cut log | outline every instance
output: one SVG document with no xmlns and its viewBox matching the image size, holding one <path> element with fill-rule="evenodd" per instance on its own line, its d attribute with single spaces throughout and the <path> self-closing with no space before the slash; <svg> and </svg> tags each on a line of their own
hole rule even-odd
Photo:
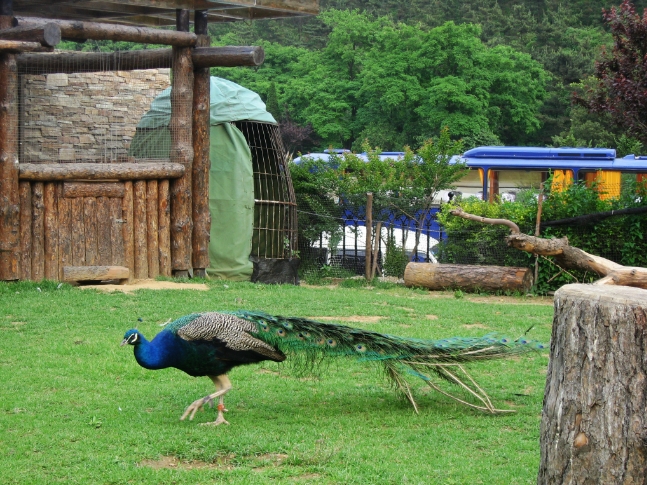
<svg viewBox="0 0 647 485">
<path fill-rule="evenodd" d="M 144 279 L 148 277 L 147 233 L 146 206 L 146 181 L 136 181 L 133 185 L 133 217 L 134 239 L 134 279 Z"/>
<path fill-rule="evenodd" d="M 124 197 L 122 200 L 122 231 L 124 250 L 124 266 L 129 267 L 129 281 L 132 280 L 134 273 L 134 196 L 133 181 L 126 181 L 124 184 L 125 192 Z"/>
<path fill-rule="evenodd" d="M 49 280 L 58 280 L 59 276 L 58 264 L 59 258 L 58 252 L 59 246 L 58 235 L 59 231 L 58 220 L 58 207 L 56 195 L 56 187 L 55 183 L 46 183 L 44 186 L 44 196 L 43 198 L 44 212 L 44 277 Z"/>
<path fill-rule="evenodd" d="M 38 43 L 43 46 L 49 47 L 53 47 L 59 44 L 61 40 L 61 29 L 57 24 L 50 21 L 51 22 L 45 22 L 39 25 L 23 25 L 6 29 L 0 30 L 0 39 L 22 41 Z"/>
<path fill-rule="evenodd" d="M 32 280 L 39 281 L 45 277 L 44 272 L 44 183 L 37 182 L 33 184 L 32 189 L 32 271 Z"/>
<path fill-rule="evenodd" d="M 24 52 L 52 52 L 53 48 L 44 46 L 39 42 L 29 42 L 13 40 L 0 40 L 0 52 L 15 53 L 13 54 Z"/>
<path fill-rule="evenodd" d="M 19 188 L 20 212 L 20 278 L 23 280 L 31 280 L 31 275 L 32 229 L 32 199 L 31 186 L 30 182 L 20 182 Z"/>
<path fill-rule="evenodd" d="M 68 198 L 79 197 L 104 197 L 113 198 L 115 197 L 122 198 L 125 192 L 123 183 L 116 182 L 112 183 L 104 183 L 98 182 L 94 183 L 82 182 L 65 182 L 63 185 L 63 196 Z"/>
<path fill-rule="evenodd" d="M 469 291 L 498 291 L 505 290 L 526 292 L 532 287 L 533 281 L 531 268 L 513 267 L 489 266 L 444 264 L 426 263 L 412 263 L 407 264 L 404 275 L 405 285 L 409 287 L 416 286 L 423 287 L 434 290 L 451 289 L 459 289 Z"/>
<path fill-rule="evenodd" d="M 169 178 L 181 177 L 185 172 L 185 167 L 177 163 L 71 163 L 67 164 L 37 163 L 20 163 L 19 179 L 24 180 L 53 181 L 58 180 L 116 180 L 135 180 Z"/>
<path fill-rule="evenodd" d="M 159 259 L 159 271 L 162 276 L 172 276 L 171 259 L 170 234 L 170 188 L 169 180 L 160 180 L 158 184 L 158 225 L 159 237 L 158 241 Z"/>
<path fill-rule="evenodd" d="M 116 71 L 123 71 L 141 69 L 160 69 L 172 67 L 173 57 L 172 49 L 148 49 L 117 52 L 69 52 L 48 54 L 16 54 L 16 61 L 21 72 L 28 72 L 32 74 L 39 74 Z M 226 46 L 224 47 L 204 47 L 189 49 L 188 56 L 195 68 L 250 66 L 260 66 L 264 61 L 264 51 L 262 47 L 256 46 Z M 37 44 L 41 49 L 45 48 Z"/>
<path fill-rule="evenodd" d="M 121 280 L 123 282 L 129 278 L 130 272 L 128 268 L 121 266 L 65 266 L 63 270 L 64 277 L 64 281 L 70 282 L 81 281 L 94 281 Z"/>
<path fill-rule="evenodd" d="M 538 484 L 647 484 L 647 368 L 647 291 L 637 288 L 584 285 L 577 284 L 563 286 L 556 293 L 550 357 L 544 399 L 540 435 L 541 454 Z"/>
<path fill-rule="evenodd" d="M 92 22 L 58 20 L 28 17 L 17 17 L 19 28 L 43 28 L 43 26 L 53 26 L 58 28 L 59 43 L 61 37 L 67 40 L 83 41 L 88 40 L 106 40 L 132 42 L 147 44 L 175 45 L 185 47 L 195 46 L 196 40 L 196 35 L 189 32 L 179 32 L 159 29 Z"/>
</svg>

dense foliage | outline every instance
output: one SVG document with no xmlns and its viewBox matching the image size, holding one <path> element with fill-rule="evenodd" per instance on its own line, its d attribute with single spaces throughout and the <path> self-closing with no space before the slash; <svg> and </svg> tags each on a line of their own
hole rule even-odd
<svg viewBox="0 0 647 485">
<path fill-rule="evenodd" d="M 334 143 L 358 149 L 365 138 L 385 149 L 399 149 L 404 144 L 416 145 L 416 137 L 437 135 L 441 123 L 451 127 L 452 135 L 463 138 L 466 147 L 498 143 L 529 145 L 572 144 L 618 147 L 623 130 L 605 114 L 595 115 L 571 105 L 572 91 L 586 89 L 603 45 L 610 45 L 612 40 L 602 15 L 603 8 L 609 9 L 616 3 L 612 0 L 576 0 L 569 2 L 558 0 L 320 0 L 323 14 L 316 17 L 210 26 L 214 42 L 240 45 L 260 43 L 266 46 L 266 60 L 279 75 L 291 74 L 292 67 L 307 66 L 323 78 L 300 72 L 301 86 L 295 92 L 284 76 L 276 78 L 280 105 L 298 125 L 314 127 L 313 136 L 298 149 L 305 150 Z M 514 100 L 528 102 L 527 113 L 514 113 L 522 123 L 509 123 L 511 118 L 491 116 L 502 102 L 489 89 L 491 70 L 482 68 L 479 62 L 492 55 L 502 55 L 500 74 L 513 76 L 536 61 L 545 74 L 539 83 L 530 84 L 526 99 L 509 86 L 504 86 Z M 463 39 L 449 46 L 451 51 L 462 54 L 469 47 L 466 64 L 445 64 L 454 78 L 420 63 L 415 44 L 434 36 L 440 36 L 449 29 Z M 265 66 L 255 72 L 236 70 L 218 70 L 219 75 L 234 76 L 237 81 L 256 90 L 266 99 L 272 75 L 263 73 Z M 361 29 L 358 33 L 341 26 L 339 20 L 354 9 Z M 418 96 L 447 97 L 448 110 L 442 103 L 427 113 L 430 103 L 416 105 Z M 326 113 L 315 116 L 301 112 L 308 104 L 307 93 L 318 96 L 313 106 L 326 108 Z M 286 47 L 293 53 L 308 51 L 313 54 L 308 65 L 287 57 Z M 635 0 L 637 12 L 647 6 L 647 0 Z M 476 74 L 466 82 L 461 68 Z M 426 68 L 435 80 L 419 78 Z M 333 116 L 342 114 L 338 124 L 330 122 Z M 481 42 L 478 48 L 472 43 L 475 38 Z M 529 55 L 528 60 L 517 58 L 521 54 Z M 510 56 L 517 60 L 510 64 L 507 60 Z"/>
<path fill-rule="evenodd" d="M 580 102 L 593 112 L 608 115 L 614 123 L 626 130 L 628 134 L 640 140 L 644 145 L 647 141 L 647 65 L 645 65 L 645 54 L 647 50 L 647 10 L 642 17 L 636 11 L 632 3 L 626 0 L 618 8 L 614 7 L 604 13 L 604 17 L 611 30 L 613 41 L 611 52 L 604 52 L 603 58 L 596 66 L 595 76 L 597 81 L 588 93 L 588 100 L 580 98 Z"/>
<path fill-rule="evenodd" d="M 481 29 L 477 25 L 448 22 L 433 29 L 393 22 L 385 17 L 375 18 L 357 11 L 330 10 L 319 16 L 330 29 L 325 47 L 315 50 L 265 43 L 267 63 L 255 71 L 235 69 L 213 69 L 214 73 L 244 85 L 271 99 L 271 87 L 275 86 L 278 103 L 299 125 L 311 125 L 324 147 L 330 145 L 358 150 L 364 142 L 389 150 L 402 149 L 405 145 L 418 146 L 423 140 L 436 135 L 447 126 L 454 137 L 478 140 L 486 138 L 498 143 L 525 143 L 541 126 L 539 110 L 545 97 L 549 74 L 528 55 L 507 46 L 488 47 L 480 39 Z"/>
</svg>

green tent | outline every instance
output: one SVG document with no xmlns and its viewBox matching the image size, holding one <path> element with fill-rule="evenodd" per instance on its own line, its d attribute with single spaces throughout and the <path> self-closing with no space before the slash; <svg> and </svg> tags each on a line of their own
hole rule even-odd
<svg viewBox="0 0 647 485">
<path fill-rule="evenodd" d="M 209 201 L 212 220 L 209 246 L 210 266 L 207 270 L 209 275 L 234 280 L 250 280 L 254 266 L 249 259 L 252 239 L 254 212 L 254 183 L 251 151 L 243 134 L 232 122 L 244 120 L 276 124 L 275 118 L 265 109 L 265 105 L 256 93 L 223 78 L 211 77 L 210 124 L 210 156 L 211 162 L 209 192 Z M 149 110 L 140 120 L 128 154 L 136 158 L 169 158 L 171 101 L 169 88 L 156 97 Z"/>
</svg>

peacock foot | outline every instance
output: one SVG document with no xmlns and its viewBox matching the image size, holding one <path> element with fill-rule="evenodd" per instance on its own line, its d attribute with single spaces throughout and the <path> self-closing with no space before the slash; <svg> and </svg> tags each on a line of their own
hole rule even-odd
<svg viewBox="0 0 647 485">
<path fill-rule="evenodd" d="M 193 420 L 195 415 L 198 410 L 204 411 L 204 405 L 209 404 L 212 408 L 213 404 L 213 399 L 210 395 L 205 397 L 197 400 L 190 404 L 185 411 L 179 420 L 185 420 L 188 415 L 189 420 Z"/>
<path fill-rule="evenodd" d="M 225 419 L 223 414 L 221 413 L 223 412 L 219 412 L 218 416 L 216 420 L 216 421 L 205 423 L 201 423 L 201 425 L 206 426 L 217 426 L 221 424 L 225 424 L 229 425 L 230 423 Z"/>
</svg>

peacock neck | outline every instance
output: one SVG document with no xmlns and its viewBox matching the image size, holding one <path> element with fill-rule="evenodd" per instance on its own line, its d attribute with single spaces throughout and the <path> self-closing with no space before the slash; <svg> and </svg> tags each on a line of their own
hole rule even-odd
<svg viewBox="0 0 647 485">
<path fill-rule="evenodd" d="M 173 363 L 171 357 L 172 354 L 169 339 L 165 337 L 164 332 L 160 332 L 151 342 L 140 335 L 140 343 L 135 346 L 134 353 L 137 362 L 143 367 L 152 370 L 156 370 L 171 367 Z"/>
</svg>

